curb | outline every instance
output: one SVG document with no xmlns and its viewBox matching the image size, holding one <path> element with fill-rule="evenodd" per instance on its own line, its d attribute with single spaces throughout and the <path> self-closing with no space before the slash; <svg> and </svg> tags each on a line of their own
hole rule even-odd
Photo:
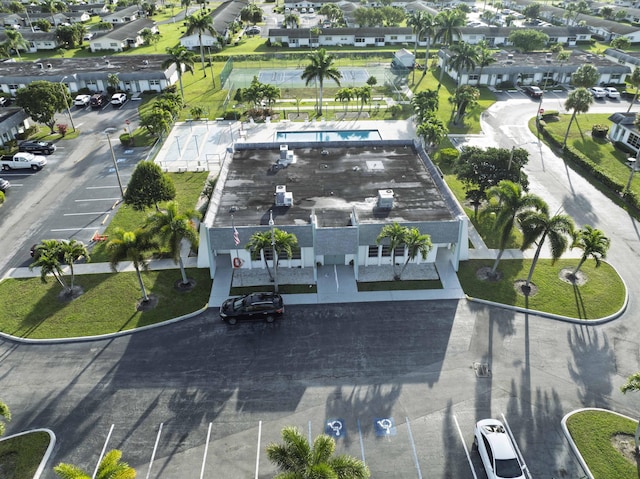
<svg viewBox="0 0 640 479">
<path fill-rule="evenodd" d="M 573 415 L 580 412 L 591 411 L 595 411 L 611 413 L 634 422 L 638 421 L 618 412 L 600 408 L 581 408 L 568 413 L 561 419 L 561 426 L 571 448 L 589 479 L 595 479 L 575 444 L 566 424 L 567 420 Z"/>
<path fill-rule="evenodd" d="M 30 430 L 29 430 L 9 436 L 1 438 L 0 442 L 22 436 L 28 434 L 36 432 L 46 432 L 50 438 L 50 442 L 40 463 L 32 479 L 39 479 L 44 471 L 46 464 L 49 460 L 56 443 L 56 437 L 55 433 L 51 430 L 47 428 L 39 428 Z"/>
</svg>

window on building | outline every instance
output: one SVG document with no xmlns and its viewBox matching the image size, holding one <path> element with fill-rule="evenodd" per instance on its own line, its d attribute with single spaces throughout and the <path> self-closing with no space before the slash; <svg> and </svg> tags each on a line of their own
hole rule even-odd
<svg viewBox="0 0 640 479">
<path fill-rule="evenodd" d="M 368 257 L 371 258 L 376 258 L 378 257 L 379 247 L 378 245 L 369 245 L 368 250 Z"/>
<path fill-rule="evenodd" d="M 301 258 L 301 251 L 300 247 L 295 247 L 293 248 L 292 249 L 292 254 L 291 259 L 296 260 L 300 260 Z"/>
<path fill-rule="evenodd" d="M 395 247 L 395 257 L 403 257 L 405 253 L 405 248 L 403 244 L 402 246 Z"/>
<path fill-rule="evenodd" d="M 325 36 L 324 39 L 328 41 L 332 41 L 332 37 L 330 36 Z"/>
<path fill-rule="evenodd" d="M 389 245 L 382 245 L 381 255 L 384 257 L 390 257 L 391 255 L 391 250 Z"/>
<path fill-rule="evenodd" d="M 8 86 L 9 90 L 17 90 L 19 89 L 19 85 L 15 84 L 9 84 Z"/>
<path fill-rule="evenodd" d="M 376 43 L 384 43 L 385 41 L 384 37 L 376 37 L 375 40 Z"/>
<path fill-rule="evenodd" d="M 355 39 L 355 43 L 365 43 L 365 38 L 363 37 L 356 37 Z"/>
<path fill-rule="evenodd" d="M 611 82 L 618 83 L 622 82 L 621 81 L 621 75 L 619 74 L 612 74 L 610 78 Z"/>
<path fill-rule="evenodd" d="M 568 43 L 575 43 L 577 39 L 576 38 L 575 36 L 571 37 L 568 37 Z"/>
<path fill-rule="evenodd" d="M 269 260 L 273 260 L 273 253 L 272 249 L 268 248 L 265 248 L 263 251 L 265 259 L 269 261 Z"/>
<path fill-rule="evenodd" d="M 160 85 L 160 81 L 158 80 L 149 80 L 149 85 L 154 86 L 158 86 Z"/>
<path fill-rule="evenodd" d="M 412 36 L 408 35 L 406 35 L 405 38 L 405 40 L 410 41 L 414 40 L 413 39 Z"/>
<path fill-rule="evenodd" d="M 634 133 L 630 133 L 627 142 L 630 146 L 632 146 L 636 148 L 640 148 L 640 136 Z"/>
<path fill-rule="evenodd" d="M 398 36 L 396 35 L 391 35 L 390 38 L 390 40 L 397 40 L 398 38 Z"/>
<path fill-rule="evenodd" d="M 503 75 L 501 74 L 497 74 L 496 76 L 496 80 L 497 82 L 501 82 L 503 78 Z"/>
<path fill-rule="evenodd" d="M 475 81 L 479 80 L 479 75 L 477 74 L 470 74 L 468 78 L 470 82 L 471 81 Z"/>
</svg>

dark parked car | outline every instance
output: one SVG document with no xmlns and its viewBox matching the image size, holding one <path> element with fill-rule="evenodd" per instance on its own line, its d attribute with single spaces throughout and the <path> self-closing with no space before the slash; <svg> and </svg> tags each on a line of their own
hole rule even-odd
<svg viewBox="0 0 640 479">
<path fill-rule="evenodd" d="M 264 320 L 270 323 L 274 321 L 275 317 L 280 316 L 284 313 L 284 305 L 282 297 L 278 293 L 268 292 L 258 292 L 239 297 L 228 298 L 222 305 L 220 309 L 220 317 L 229 324 L 235 324 L 239 320 Z"/>
<path fill-rule="evenodd" d="M 56 149 L 56 145 L 51 142 L 39 141 L 25 141 L 19 144 L 19 152 L 27 152 L 45 154 L 52 154 Z"/>
<path fill-rule="evenodd" d="M 91 96 L 90 102 L 91 108 L 95 108 L 95 109 L 103 107 L 107 102 L 107 96 L 103 93 L 96 93 Z"/>
<path fill-rule="evenodd" d="M 529 96 L 533 98 L 540 98 L 543 94 L 543 92 L 539 87 L 535 86 L 524 86 L 523 89 L 525 93 Z"/>
</svg>

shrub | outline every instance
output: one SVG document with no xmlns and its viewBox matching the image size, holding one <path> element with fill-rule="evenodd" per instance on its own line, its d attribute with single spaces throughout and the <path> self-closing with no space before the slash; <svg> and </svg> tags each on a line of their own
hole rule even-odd
<svg viewBox="0 0 640 479">
<path fill-rule="evenodd" d="M 5 196 L 4 192 L 0 191 L 0 205 L 2 205 L 5 201 Z"/>
<path fill-rule="evenodd" d="M 224 112 L 223 117 L 226 120 L 239 120 L 242 115 L 242 114 L 239 110 L 231 109 L 233 110 L 228 110 Z"/>
<path fill-rule="evenodd" d="M 592 137 L 597 138 L 606 138 L 609 128 L 607 125 L 601 124 L 594 124 L 592 127 Z"/>
<path fill-rule="evenodd" d="M 133 146 L 135 142 L 133 136 L 127 133 L 125 133 L 120 135 L 119 139 L 122 145 L 125 146 Z"/>
<path fill-rule="evenodd" d="M 397 104 L 396 104 L 389 107 L 388 110 L 392 117 L 395 118 L 401 114 L 402 112 L 402 106 Z"/>
<path fill-rule="evenodd" d="M 551 118 L 555 118 L 555 117 L 559 116 L 559 111 L 555 110 L 545 110 L 544 114 L 542 116 L 543 119 L 547 120 Z"/>
<path fill-rule="evenodd" d="M 439 161 L 445 164 L 451 164 L 457 159 L 459 155 L 459 151 L 454 148 L 445 148 L 438 151 Z"/>
<path fill-rule="evenodd" d="M 60 135 L 64 138 L 65 137 L 68 130 L 68 125 L 66 124 L 57 124 L 57 130 Z"/>
</svg>

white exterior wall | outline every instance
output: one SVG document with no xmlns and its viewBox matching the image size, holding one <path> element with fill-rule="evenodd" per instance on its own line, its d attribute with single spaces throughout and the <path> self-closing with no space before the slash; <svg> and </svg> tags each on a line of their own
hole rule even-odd
<svg viewBox="0 0 640 479">
<path fill-rule="evenodd" d="M 187 36 L 180 39 L 180 44 L 190 49 L 195 49 L 200 47 L 199 39 L 197 34 L 193 35 Z M 217 44 L 217 40 L 213 37 L 209 35 L 204 35 L 203 33 L 202 38 L 202 42 L 203 46 L 208 47 L 213 46 Z"/>
<path fill-rule="evenodd" d="M 361 245 L 358 250 L 358 265 L 363 266 L 374 266 L 391 265 L 391 256 L 381 256 L 382 248 L 379 247 L 377 257 L 368 257 L 369 249 L 369 245 Z M 430 263 L 434 263 L 436 259 L 438 248 L 448 246 L 448 244 L 434 244 L 433 247 L 427 256 L 426 260 L 423 260 L 419 254 L 411 263 L 416 264 Z M 396 255 L 395 259 L 397 264 L 403 264 L 406 260 L 406 247 L 404 256 Z M 353 255 L 345 255 L 347 256 L 351 256 L 351 258 L 346 258 L 347 264 L 349 260 L 353 258 Z"/>
</svg>

